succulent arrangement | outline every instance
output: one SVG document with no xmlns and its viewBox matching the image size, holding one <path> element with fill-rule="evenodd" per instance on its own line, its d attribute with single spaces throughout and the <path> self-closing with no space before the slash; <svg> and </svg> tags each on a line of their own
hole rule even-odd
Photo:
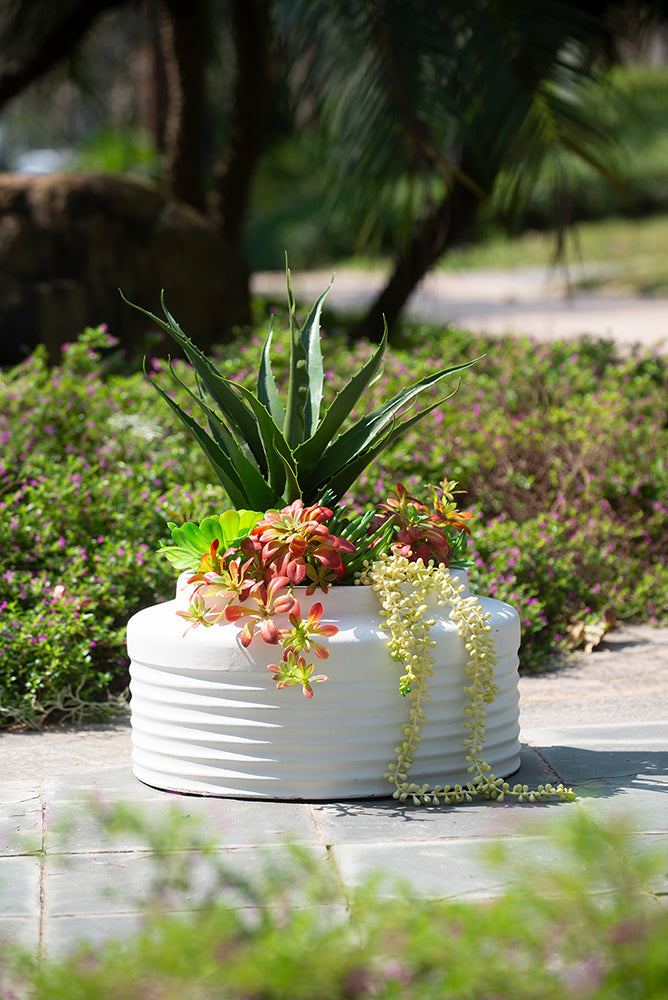
<svg viewBox="0 0 668 1000">
<path fill-rule="evenodd" d="M 304 584 L 306 598 L 335 584 L 353 584 L 364 568 L 391 551 L 415 561 L 463 565 L 470 515 L 457 509 L 449 481 L 431 489 L 430 507 L 398 485 L 396 494 L 371 511 L 353 515 L 342 500 L 343 494 L 378 454 L 442 403 L 443 398 L 407 417 L 403 411 L 421 391 L 472 365 L 473 361 L 441 370 L 408 387 L 368 415 L 351 416 L 381 368 L 387 340 L 387 330 L 377 350 L 323 411 L 323 363 L 320 342 L 320 315 L 330 286 L 317 300 L 300 329 L 290 277 L 287 269 L 290 342 L 287 395 L 282 403 L 270 362 L 271 326 L 262 351 L 255 392 L 224 377 L 209 358 L 186 336 L 163 302 L 164 320 L 141 309 L 179 344 L 194 369 L 196 391 L 189 387 L 169 363 L 170 378 L 196 403 L 206 421 L 204 427 L 153 379 L 154 387 L 196 439 L 236 509 L 180 525 L 169 522 L 173 543 L 162 550 L 178 571 L 189 571 L 194 590 L 189 609 L 180 613 L 192 626 L 210 626 L 223 620 L 242 624 L 241 641 L 247 646 L 258 633 L 266 643 L 283 646 L 281 663 L 269 665 L 280 687 L 301 683 L 305 694 L 311 698 L 313 680 L 313 663 L 305 663 L 304 652 L 327 658 L 327 649 L 318 640 L 335 626 L 321 626 L 322 604 L 312 604 L 305 619 L 293 589 Z M 288 617 L 289 628 L 278 628 L 275 618 Z"/>
<path fill-rule="evenodd" d="M 330 654 L 325 641 L 339 630 L 335 624 L 323 620 L 323 604 L 316 599 L 304 614 L 301 602 L 336 585 L 371 585 L 378 594 L 392 657 L 406 668 L 398 683 L 400 693 L 413 699 L 397 759 L 386 774 L 401 802 L 410 796 L 416 804 L 463 801 L 478 793 L 490 798 L 526 797 L 529 791 L 496 779 L 483 759 L 485 705 L 494 699 L 494 643 L 476 597 L 463 600 L 447 569 L 465 566 L 470 514 L 459 509 L 454 495 L 457 483 L 446 480 L 428 488 L 428 503 L 399 484 L 388 499 L 361 513 L 352 512 L 343 498 L 347 490 L 378 455 L 444 402 L 448 395 L 407 416 L 406 408 L 424 390 L 473 365 L 475 360 L 440 370 L 407 387 L 366 415 L 354 413 L 381 370 L 388 330 L 372 355 L 323 410 L 323 365 L 320 342 L 320 314 L 329 288 L 319 297 L 300 329 L 290 277 L 287 269 L 290 345 L 286 399 L 281 401 L 270 361 L 271 327 L 262 350 L 255 392 L 225 377 L 182 330 L 163 302 L 164 320 L 141 309 L 180 346 L 194 371 L 194 389 L 168 364 L 172 381 L 203 414 L 205 427 L 153 379 L 154 388 L 197 440 L 235 509 L 181 524 L 169 523 L 173 541 L 162 550 L 177 570 L 186 573 L 191 592 L 189 607 L 177 611 L 190 628 L 238 624 L 242 647 L 258 639 L 277 651 L 268 667 L 278 688 L 300 686 L 308 700 L 314 696 L 314 684 L 329 679 L 316 672 L 313 659 L 326 660 Z M 466 788 L 418 788 L 407 777 L 423 723 L 428 680 L 433 662 L 425 596 L 435 588 L 444 595 L 468 649 L 471 704 L 467 722 L 466 757 L 472 777 Z M 536 797 L 571 797 L 568 789 L 547 787 L 530 794 Z"/>
</svg>

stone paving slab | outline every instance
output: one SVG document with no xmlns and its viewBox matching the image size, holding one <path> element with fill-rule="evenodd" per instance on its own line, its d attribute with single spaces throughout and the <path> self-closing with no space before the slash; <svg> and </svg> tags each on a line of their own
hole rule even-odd
<svg viewBox="0 0 668 1000">
<path fill-rule="evenodd" d="M 585 727 L 567 726 L 523 730 L 524 737 L 531 741 L 540 739 L 542 756 L 567 784 L 581 783 L 592 778 L 608 778 L 639 775 L 658 776 L 668 774 L 667 724 L 662 722 L 599 724 Z"/>
<path fill-rule="evenodd" d="M 334 848 L 336 861 L 348 886 L 358 884 L 376 872 L 393 872 L 405 881 L 405 889 L 409 896 L 449 900 L 489 900 L 520 879 L 523 859 L 538 867 L 553 868 L 559 861 L 553 837 L 537 835 L 535 831 L 539 826 L 534 815 L 534 832 L 512 837 L 513 867 L 505 870 L 485 865 L 486 852 L 498 845 L 499 837 L 465 837 L 453 836 L 427 842 L 408 843 L 346 844 Z M 382 896 L 394 897 L 398 891 L 390 879 L 380 883 Z M 578 809 L 572 802 L 562 805 L 563 811 Z"/>
<path fill-rule="evenodd" d="M 233 800 L 173 795 L 137 783 L 126 765 L 73 772 L 37 784 L 36 789 L 45 805 L 43 853 L 35 854 L 16 846 L 0 860 L 0 932 L 59 954 L 80 940 L 82 931 L 94 942 L 136 929 L 157 872 L 145 832 L 132 831 L 114 839 L 106 837 L 95 814 L 121 802 L 133 805 L 157 824 L 169 811 L 185 823 L 201 820 L 203 834 L 214 839 L 218 857 L 239 876 L 257 871 L 262 858 L 284 865 L 285 839 L 299 843 L 324 865 L 333 865 L 341 884 L 340 907 L 345 908 L 347 894 L 380 869 L 411 879 L 412 891 L 438 898 L 485 899 L 497 895 L 510 880 L 480 866 L 481 852 L 490 845 L 511 841 L 516 857 L 527 849 L 533 860 L 554 862 L 554 841 L 546 836 L 554 822 L 582 812 L 593 822 L 625 819 L 635 833 L 632 851 L 667 849 L 668 841 L 668 777 L 663 767 L 668 751 L 668 727 L 649 724 L 640 730 L 631 723 L 625 727 L 568 727 L 530 731 L 516 780 L 534 783 L 548 773 L 581 775 L 577 802 L 524 805 L 481 802 L 448 809 L 399 808 L 390 800 L 308 804 Z M 34 834 L 37 815 L 35 791 L 22 782 L 3 786 L 3 829 L 13 824 L 15 834 Z M 193 852 L 188 868 L 194 882 L 186 900 L 174 898 L 174 911 L 199 907 L 213 879 L 207 873 L 207 862 Z M 665 901 L 667 879 L 657 879 L 651 890 Z M 599 761 L 594 780 L 588 762 Z M 394 892 L 390 882 L 382 892 Z"/>
</svg>

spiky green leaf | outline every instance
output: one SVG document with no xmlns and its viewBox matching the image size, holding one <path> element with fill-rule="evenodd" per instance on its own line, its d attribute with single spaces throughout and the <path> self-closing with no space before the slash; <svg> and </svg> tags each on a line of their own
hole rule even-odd
<svg viewBox="0 0 668 1000">
<path fill-rule="evenodd" d="M 370 415 L 363 417 L 328 446 L 313 469 L 313 477 L 320 483 L 333 481 L 331 477 L 338 471 L 350 466 L 357 467 L 357 457 L 368 452 L 374 456 L 378 453 L 377 443 L 385 441 L 387 425 L 394 421 L 397 413 L 421 392 L 449 375 L 467 368 L 475 363 L 477 359 L 454 367 L 443 369 L 423 379 L 402 391 Z M 445 400 L 440 400 L 415 417 L 398 425 L 392 436 L 393 442 L 398 437 L 398 433 L 414 423 Z"/>
<path fill-rule="evenodd" d="M 302 496 L 298 480 L 294 455 L 280 428 L 276 424 L 262 402 L 243 386 L 239 384 L 238 388 L 248 405 L 255 413 L 267 457 L 269 482 L 276 496 L 276 500 L 284 499 L 287 504 Z"/>
<path fill-rule="evenodd" d="M 254 415 L 245 407 L 235 389 L 234 384 L 224 377 L 207 357 L 184 333 L 165 305 L 164 292 L 160 301 L 167 321 L 161 319 L 149 311 L 130 302 L 121 292 L 122 297 L 131 306 L 146 315 L 166 332 L 180 345 L 195 371 L 198 378 L 228 423 L 232 432 L 238 440 L 243 440 L 249 447 L 261 468 L 265 456 Z"/>
<path fill-rule="evenodd" d="M 257 399 L 265 406 L 274 422 L 282 428 L 285 416 L 283 407 L 279 397 L 275 380 L 271 366 L 270 353 L 273 331 L 271 324 L 263 348 L 258 374 L 257 387 Z"/>
<path fill-rule="evenodd" d="M 206 395 L 201 392 L 197 394 L 182 380 L 176 372 L 170 359 L 169 364 L 169 371 L 175 383 L 179 385 L 193 400 L 200 408 L 206 418 L 211 436 L 216 442 L 229 456 L 235 466 L 240 468 L 245 466 L 245 462 L 249 462 L 264 475 L 266 468 L 266 464 L 255 461 L 255 457 L 243 438 L 238 438 L 211 407 L 208 403 Z M 260 456 L 264 460 L 264 453 Z"/>
<path fill-rule="evenodd" d="M 323 367 L 320 337 L 320 319 L 323 303 L 332 286 L 331 281 L 327 288 L 318 299 L 308 315 L 301 332 L 301 338 L 306 357 L 308 376 L 308 390 L 304 415 L 304 438 L 311 437 L 319 421 L 323 390 Z"/>
<path fill-rule="evenodd" d="M 293 449 L 312 434 L 319 419 L 322 394 L 323 374 L 319 323 L 323 302 L 331 287 L 331 283 L 316 301 L 311 310 L 302 330 L 300 330 L 296 318 L 296 305 L 292 289 L 289 269 L 286 265 L 290 322 L 290 352 L 289 379 L 283 429 L 286 440 Z"/>
<path fill-rule="evenodd" d="M 295 456 L 301 476 L 311 469 L 337 435 L 343 424 L 360 400 L 367 388 L 374 383 L 382 371 L 382 365 L 387 343 L 387 326 L 385 325 L 382 339 L 377 349 L 369 360 L 350 380 L 336 396 L 318 426 L 310 437 L 295 449 Z"/>
<path fill-rule="evenodd" d="M 221 484 L 235 507 L 249 507 L 253 509 L 265 509 L 271 501 L 267 483 L 261 477 L 246 481 L 242 478 L 230 457 L 223 449 L 203 428 L 154 382 L 154 388 L 168 404 L 193 436 L 206 456 Z"/>
</svg>

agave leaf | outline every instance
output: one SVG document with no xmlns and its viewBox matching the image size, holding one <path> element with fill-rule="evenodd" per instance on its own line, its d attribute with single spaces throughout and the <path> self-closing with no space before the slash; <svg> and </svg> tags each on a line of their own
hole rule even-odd
<svg viewBox="0 0 668 1000">
<path fill-rule="evenodd" d="M 389 422 L 394 420 L 396 413 L 413 398 L 422 391 L 448 375 L 469 367 L 479 359 L 442 370 L 424 378 L 401 392 L 371 414 L 361 418 L 347 431 L 342 434 L 328 446 L 313 470 L 313 477 L 321 482 L 329 480 L 327 470 L 334 471 L 347 467 L 350 460 L 369 448 L 373 449 Z M 393 434 L 392 440 L 396 439 L 398 429 L 405 429 L 417 420 L 415 416 L 408 421 L 400 424 Z M 416 416 L 419 419 L 450 396 L 445 397 Z"/>
<path fill-rule="evenodd" d="M 277 501 L 289 495 L 288 503 L 302 495 L 297 480 L 297 471 L 293 453 L 280 428 L 276 424 L 264 404 L 245 387 L 240 385 L 238 389 L 247 404 L 255 413 L 268 462 L 268 480 L 275 493 Z"/>
<path fill-rule="evenodd" d="M 302 329 L 301 340 L 306 355 L 308 376 L 308 392 L 304 416 L 304 438 L 310 437 L 318 424 L 322 400 L 323 386 L 323 367 L 320 337 L 320 317 L 324 301 L 332 286 L 333 280 L 317 300 L 312 308 Z"/>
<path fill-rule="evenodd" d="M 198 379 L 205 387 L 207 392 L 230 424 L 236 439 L 246 444 L 255 457 L 258 465 L 262 468 L 265 455 L 256 422 L 253 415 L 243 403 L 236 391 L 238 387 L 219 372 L 210 360 L 184 333 L 165 305 L 163 292 L 161 303 L 169 324 L 169 332 L 180 344 L 196 372 Z"/>
<path fill-rule="evenodd" d="M 333 490 L 338 496 L 342 496 L 346 491 L 356 480 L 364 469 L 376 458 L 379 453 L 388 448 L 411 427 L 440 406 L 455 394 L 456 390 L 400 423 L 393 418 L 392 423 L 386 434 L 370 446 L 361 451 L 333 474 L 332 474 L 326 485 Z"/>
<path fill-rule="evenodd" d="M 294 451 L 300 473 L 300 477 L 314 465 L 335 438 L 345 420 L 350 414 L 367 388 L 375 382 L 382 372 L 382 365 L 387 343 L 387 326 L 385 325 L 382 340 L 373 355 L 337 395 L 326 412 L 322 420 L 310 438 L 298 446 Z"/>
<path fill-rule="evenodd" d="M 254 483 L 244 482 L 228 455 L 218 443 L 188 414 L 154 382 L 154 387 L 176 414 L 193 436 L 206 456 L 224 489 L 235 507 L 250 507 L 254 509 L 264 509 L 267 505 L 267 483 L 262 479 L 262 490 L 254 489 Z"/>
<path fill-rule="evenodd" d="M 286 265 L 290 326 L 290 352 L 289 381 L 283 428 L 284 435 L 292 449 L 310 436 L 318 422 L 322 395 L 323 374 L 319 332 L 319 322 L 323 302 L 331 287 L 331 283 L 316 301 L 310 312 L 303 329 L 300 332 L 296 319 L 296 305 L 291 285 L 290 272 Z"/>
<path fill-rule="evenodd" d="M 270 354 L 271 343 L 273 334 L 273 326 L 271 325 L 261 354 L 261 361 L 258 373 L 257 390 L 257 399 L 265 406 L 273 420 L 278 425 L 283 426 L 285 415 L 278 393 L 276 384 L 271 367 Z"/>
<path fill-rule="evenodd" d="M 293 455 L 280 429 L 276 426 L 267 410 L 248 389 L 239 385 L 238 390 L 248 401 L 250 408 L 255 412 L 266 462 L 262 469 L 258 467 L 239 445 L 215 413 L 203 401 L 197 400 L 205 411 L 210 427 L 217 430 L 220 444 L 229 455 L 245 486 L 252 486 L 254 498 L 263 497 L 262 510 L 266 509 L 283 500 L 287 503 L 301 496 Z"/>
<path fill-rule="evenodd" d="M 232 430 L 216 411 L 209 404 L 210 397 L 207 393 L 197 372 L 195 376 L 198 393 L 194 394 L 187 384 L 181 380 L 174 370 L 170 360 L 169 365 L 170 373 L 175 382 L 178 382 L 200 407 L 204 413 L 210 434 L 228 453 L 233 453 L 240 449 L 244 455 L 265 473 L 267 466 L 263 464 L 264 454 L 256 456 L 244 438 L 238 434 L 238 428 L 230 421 L 231 426 L 236 430 Z"/>
<path fill-rule="evenodd" d="M 266 462 L 258 463 L 255 456 L 242 437 L 240 441 L 209 405 L 204 393 L 195 394 L 190 388 L 176 373 L 170 359 L 169 368 L 171 376 L 198 405 L 202 410 L 207 420 L 211 436 L 229 456 L 235 466 L 246 468 L 247 461 L 254 469 L 258 469 L 264 478 L 266 470 Z M 264 450 L 260 457 L 264 460 Z"/>
<path fill-rule="evenodd" d="M 201 382 L 230 425 L 230 429 L 237 439 L 246 442 L 259 464 L 263 461 L 264 453 L 253 414 L 244 406 L 235 390 L 234 384 L 224 377 L 202 351 L 184 334 L 179 325 L 166 307 L 163 293 L 161 303 L 167 322 L 145 309 L 130 302 L 121 292 L 123 299 L 131 306 L 146 315 L 179 343 Z"/>
<path fill-rule="evenodd" d="M 302 487 L 293 464 L 289 464 L 285 460 L 285 466 L 286 482 L 281 500 L 283 505 L 287 505 L 302 497 Z"/>
<path fill-rule="evenodd" d="M 399 423 L 393 420 L 393 424 L 385 441 L 385 446 L 389 447 L 405 433 L 409 428 L 417 423 L 430 413 L 437 409 L 446 401 L 454 396 L 459 387 L 459 383 L 451 393 L 443 397 Z"/>
<path fill-rule="evenodd" d="M 387 447 L 390 439 L 391 428 L 384 436 L 379 435 L 373 445 L 365 448 L 349 458 L 347 462 L 336 470 L 323 471 L 323 478 L 320 482 L 320 490 L 324 485 L 331 489 L 337 497 L 341 497 L 357 479 L 362 471 Z M 313 473 L 316 478 L 317 470 Z M 305 497 L 307 503 L 310 498 Z"/>
<path fill-rule="evenodd" d="M 261 497 L 264 508 L 274 502 L 275 489 L 266 477 L 267 466 L 266 461 L 260 468 L 254 460 L 255 457 L 245 445 L 243 438 L 240 443 L 204 399 L 197 395 L 175 374 L 170 363 L 170 370 L 174 378 L 204 411 L 212 434 L 209 439 L 221 448 L 229 458 L 250 498 L 252 504 Z M 261 459 L 265 459 L 265 452 L 275 458 L 275 453 L 270 443 L 269 448 L 263 448 Z M 285 481 L 284 474 L 277 495 L 281 497 Z M 206 435 L 205 431 L 200 428 L 201 434 Z M 268 414 L 264 411 L 265 417 L 269 420 Z M 257 402 L 249 393 L 250 398 Z"/>
</svg>

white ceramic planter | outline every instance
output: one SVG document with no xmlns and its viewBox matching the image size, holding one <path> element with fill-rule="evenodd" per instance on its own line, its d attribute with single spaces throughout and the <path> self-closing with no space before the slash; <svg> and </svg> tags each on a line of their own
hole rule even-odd
<svg viewBox="0 0 668 1000">
<path fill-rule="evenodd" d="M 239 626 L 227 623 L 183 632 L 187 623 L 174 612 L 189 602 L 186 595 L 139 612 L 128 623 L 128 648 L 131 659 L 131 702 L 134 775 L 151 786 L 186 793 L 248 798 L 320 800 L 389 796 L 392 788 L 383 775 L 393 758 L 410 703 L 396 692 L 401 669 L 389 656 L 376 594 L 369 587 L 338 587 L 301 603 L 304 615 L 316 598 L 324 605 L 323 621 L 333 621 L 340 631 L 327 642 L 332 654 L 327 661 L 316 661 L 315 673 L 325 672 L 330 680 L 316 685 L 314 698 L 307 700 L 298 686 L 278 691 L 266 664 L 280 660 L 281 648 L 268 646 L 257 636 L 247 650 L 239 643 Z M 435 672 L 429 687 L 428 720 L 411 774 L 412 780 L 444 785 L 467 781 L 464 747 L 465 669 L 467 655 L 462 641 L 445 608 L 439 608 L 431 636 L 437 639 Z M 510 605 L 482 597 L 483 608 L 489 613 L 497 648 L 496 681 L 500 690 L 488 711 L 484 755 L 496 775 L 506 777 L 519 768 L 518 614 Z M 465 583 L 465 572 L 451 571 Z"/>
</svg>

